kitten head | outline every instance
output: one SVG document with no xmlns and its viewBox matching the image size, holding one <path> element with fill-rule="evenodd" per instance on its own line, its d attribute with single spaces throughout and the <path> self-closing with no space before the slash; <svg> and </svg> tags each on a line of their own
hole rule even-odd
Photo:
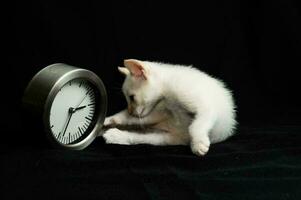
<svg viewBox="0 0 301 200">
<path fill-rule="evenodd" d="M 119 71 L 126 76 L 122 89 L 128 104 L 128 110 L 129 114 L 139 117 L 144 117 L 151 113 L 161 99 L 162 97 L 160 82 L 156 79 L 156 75 L 149 62 L 145 62 L 133 59 L 124 60 L 124 67 L 118 67 Z"/>
</svg>

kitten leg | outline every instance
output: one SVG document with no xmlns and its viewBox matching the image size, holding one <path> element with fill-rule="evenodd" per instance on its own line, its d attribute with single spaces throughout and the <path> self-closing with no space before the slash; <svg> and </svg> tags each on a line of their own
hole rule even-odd
<svg viewBox="0 0 301 200">
<path fill-rule="evenodd" d="M 190 144 L 192 152 L 197 155 L 199 156 L 203 156 L 208 152 L 210 145 L 209 132 L 213 125 L 213 121 L 211 115 L 205 115 L 204 113 L 201 115 L 196 115 L 196 117 L 189 127 L 189 134 L 191 138 Z"/>
<path fill-rule="evenodd" d="M 176 134 L 171 133 L 167 132 L 154 131 L 149 133 L 141 133 L 133 132 L 122 130 L 120 130 L 116 128 L 113 128 L 106 131 L 103 136 L 107 144 L 121 144 L 125 145 L 140 144 L 162 145 L 184 145 L 188 144 L 189 140 L 189 138 L 182 137 Z"/>
<path fill-rule="evenodd" d="M 127 121 L 129 117 L 132 117 L 128 114 L 127 110 L 124 110 L 120 111 L 120 112 L 113 115 L 109 117 L 106 117 L 104 122 L 104 126 L 112 126 L 112 127 L 118 124 L 126 124 L 125 122 Z"/>
<path fill-rule="evenodd" d="M 103 125 L 113 127 L 117 125 L 126 125 L 145 124 L 153 124 L 163 120 L 166 114 L 158 112 L 153 112 L 147 116 L 142 118 L 136 117 L 129 115 L 128 111 L 126 110 L 124 110 L 112 116 L 106 118 Z"/>
</svg>

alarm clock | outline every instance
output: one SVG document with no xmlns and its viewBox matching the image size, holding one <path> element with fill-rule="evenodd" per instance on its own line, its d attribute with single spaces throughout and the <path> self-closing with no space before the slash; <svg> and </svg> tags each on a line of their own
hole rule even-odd
<svg viewBox="0 0 301 200">
<path fill-rule="evenodd" d="M 33 113 L 40 118 L 47 137 L 54 146 L 66 149 L 79 150 L 83 149 L 89 145 L 97 136 L 101 131 L 106 114 L 107 108 L 107 96 L 105 86 L 99 77 L 91 71 L 61 63 L 57 63 L 48 66 L 39 71 L 32 79 L 25 90 L 23 98 L 24 106 Z"/>
</svg>

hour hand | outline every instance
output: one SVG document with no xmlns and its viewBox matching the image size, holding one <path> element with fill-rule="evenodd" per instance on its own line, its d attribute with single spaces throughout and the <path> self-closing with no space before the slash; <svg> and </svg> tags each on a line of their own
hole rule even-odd
<svg viewBox="0 0 301 200">
<path fill-rule="evenodd" d="M 81 106 L 79 107 L 75 108 L 74 107 L 73 112 L 77 112 L 75 111 L 85 108 L 87 106 Z"/>
</svg>

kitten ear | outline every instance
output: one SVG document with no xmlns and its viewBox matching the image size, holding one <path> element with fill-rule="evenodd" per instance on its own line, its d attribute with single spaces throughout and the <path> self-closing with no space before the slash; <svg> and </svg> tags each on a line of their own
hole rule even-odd
<svg viewBox="0 0 301 200">
<path fill-rule="evenodd" d="M 118 67 L 119 72 L 125 75 L 126 76 L 130 74 L 130 72 L 127 68 L 123 67 Z"/>
<path fill-rule="evenodd" d="M 124 60 L 124 66 L 130 71 L 131 75 L 132 75 L 137 78 L 141 78 L 145 80 L 147 80 L 147 76 L 146 69 L 142 62 L 138 60 L 132 59 L 126 59 L 128 60 Z"/>
</svg>

